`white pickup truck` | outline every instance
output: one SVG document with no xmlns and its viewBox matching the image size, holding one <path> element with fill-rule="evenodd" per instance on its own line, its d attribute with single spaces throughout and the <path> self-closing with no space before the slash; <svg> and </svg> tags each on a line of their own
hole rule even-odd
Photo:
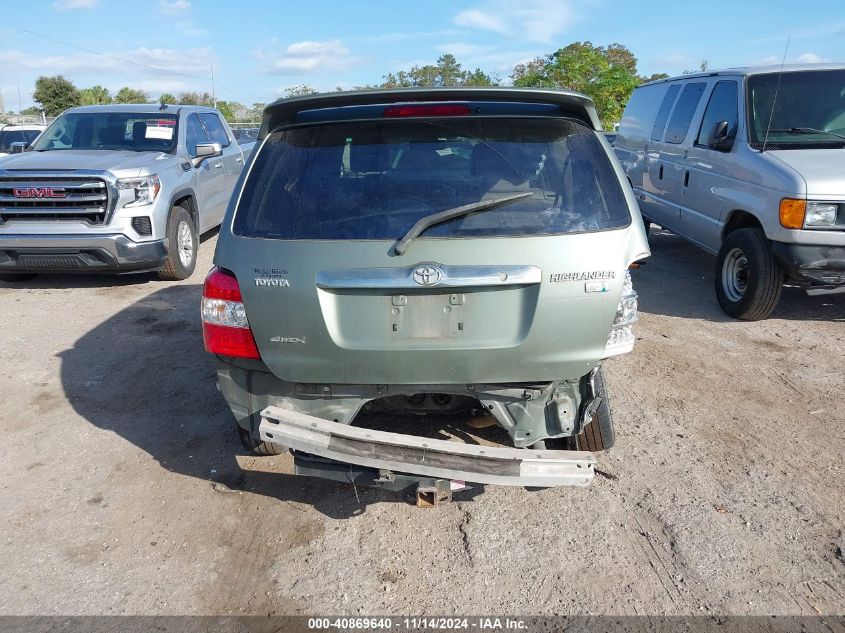
<svg viewBox="0 0 845 633">
<path fill-rule="evenodd" d="M 123 104 L 79 107 L 65 111 L 24 151 L 0 158 L 0 280 L 13 281 L 41 272 L 121 272 L 158 271 L 160 278 L 174 280 L 187 278 L 194 272 L 200 235 L 220 224 L 251 145 L 239 144 L 217 109 L 196 106 Z"/>
</svg>

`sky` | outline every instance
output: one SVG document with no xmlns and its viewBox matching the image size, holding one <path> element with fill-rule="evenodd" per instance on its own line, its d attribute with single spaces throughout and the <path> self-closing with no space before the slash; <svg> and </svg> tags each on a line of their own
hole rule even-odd
<svg viewBox="0 0 845 633">
<path fill-rule="evenodd" d="M 662 72 L 673 74 L 695 69 L 706 59 L 710 68 L 780 63 L 789 37 L 786 62 L 845 62 L 845 0 L 712 0 L 696 2 L 672 0 L 428 0 L 396 2 L 369 0 L 226 1 L 205 0 L 0 0 L 0 89 L 6 109 L 16 111 L 29 105 L 37 76 L 62 74 L 80 88 L 100 83 L 113 93 L 123 86 L 143 89 L 156 98 L 161 92 L 212 91 L 212 66 L 216 98 L 250 104 L 278 99 L 286 89 L 303 83 L 322 91 L 380 82 L 385 73 L 433 62 L 444 52 L 451 52 L 466 69 L 479 68 L 508 82 L 514 65 L 555 51 L 574 41 L 590 41 L 595 45 L 624 44 L 637 56 L 640 75 Z"/>
</svg>

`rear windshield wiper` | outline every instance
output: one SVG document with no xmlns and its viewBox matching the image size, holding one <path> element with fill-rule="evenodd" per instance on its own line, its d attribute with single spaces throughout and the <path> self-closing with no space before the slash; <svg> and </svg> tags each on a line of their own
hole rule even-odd
<svg viewBox="0 0 845 633">
<path fill-rule="evenodd" d="M 492 209 L 534 195 L 530 192 L 522 192 L 490 200 L 482 201 L 452 208 L 423 217 L 410 228 L 399 240 L 394 247 L 396 255 L 403 255 L 409 243 L 429 228 L 436 225 L 455 218 L 475 212 Z"/>
<path fill-rule="evenodd" d="M 845 140 L 845 136 L 837 133 L 808 127 L 793 127 L 785 130 L 770 130 L 770 132 L 779 133 L 802 134 L 802 133 L 813 134 L 823 134 L 833 136 Z"/>
</svg>

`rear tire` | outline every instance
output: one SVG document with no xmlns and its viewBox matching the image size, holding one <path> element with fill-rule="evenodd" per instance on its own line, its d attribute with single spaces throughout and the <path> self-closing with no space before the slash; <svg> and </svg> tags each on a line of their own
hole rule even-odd
<svg viewBox="0 0 845 633">
<path fill-rule="evenodd" d="M 0 273 L 0 281 L 12 283 L 25 281 L 30 280 L 36 277 L 38 273 Z"/>
<path fill-rule="evenodd" d="M 715 290 L 718 302 L 725 313 L 734 318 L 751 321 L 764 319 L 770 315 L 778 303 L 782 292 L 784 273 L 773 253 L 769 242 L 760 228 L 743 228 L 730 233 L 721 246 L 716 262 L 715 271 Z"/>
<path fill-rule="evenodd" d="M 591 421 L 585 425 L 581 432 L 576 438 L 576 444 L 577 450 L 596 452 L 610 449 L 615 443 L 615 434 L 610 403 L 601 367 L 600 366 L 593 376 L 593 391 L 594 397 L 601 397 L 601 401 Z"/>
<path fill-rule="evenodd" d="M 254 438 L 250 431 L 244 429 L 238 425 L 237 429 L 242 446 L 248 451 L 259 456 L 273 456 L 282 454 L 284 451 L 277 445 L 261 441 Z"/>
<path fill-rule="evenodd" d="M 166 238 L 167 236 L 168 252 L 164 264 L 158 272 L 159 278 L 163 280 L 177 281 L 187 279 L 195 271 L 199 241 L 196 228 L 190 214 L 184 207 L 174 206 L 171 210 L 168 220 Z"/>
</svg>

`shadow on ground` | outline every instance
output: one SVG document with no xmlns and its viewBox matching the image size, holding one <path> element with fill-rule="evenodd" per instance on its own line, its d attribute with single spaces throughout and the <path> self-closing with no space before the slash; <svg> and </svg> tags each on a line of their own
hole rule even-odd
<svg viewBox="0 0 845 633">
<path fill-rule="evenodd" d="M 680 237 L 669 232 L 652 227 L 649 239 L 652 253 L 643 266 L 633 272 L 634 285 L 640 297 L 639 308 L 643 313 L 689 318 L 704 319 L 719 322 L 735 321 L 723 313 L 716 299 L 714 287 L 715 258 Z M 780 302 L 770 318 L 792 320 L 845 321 L 845 295 L 808 296 L 802 289 L 786 287 Z"/>
<path fill-rule="evenodd" d="M 380 490 L 356 488 L 346 484 L 285 474 L 242 469 L 235 457 L 246 454 L 237 437 L 234 419 L 216 388 L 216 375 L 212 359 L 203 349 L 199 310 L 202 285 L 179 285 L 164 288 L 148 296 L 92 329 L 61 355 L 61 380 L 66 396 L 77 413 L 99 428 L 113 432 L 146 452 L 168 470 L 230 488 L 309 505 L 332 518 L 347 518 L 362 513 L 371 502 L 407 502 L 403 495 Z M 482 489 L 463 492 L 462 501 L 471 498 Z"/>
</svg>

